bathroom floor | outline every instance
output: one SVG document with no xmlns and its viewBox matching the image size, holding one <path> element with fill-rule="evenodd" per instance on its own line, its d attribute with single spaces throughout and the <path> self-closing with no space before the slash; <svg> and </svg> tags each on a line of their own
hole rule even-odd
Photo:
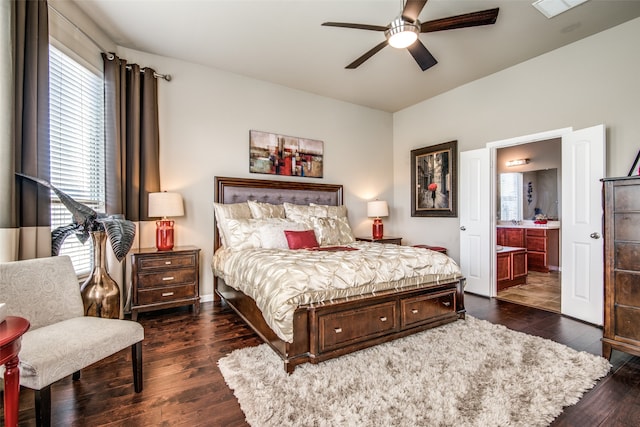
<svg viewBox="0 0 640 427">
<path fill-rule="evenodd" d="M 530 271 L 527 277 L 527 284 L 510 287 L 499 292 L 496 298 L 502 300 L 533 307 L 557 313 L 561 313 L 561 299 L 560 272 L 556 271 L 545 273 Z"/>
</svg>

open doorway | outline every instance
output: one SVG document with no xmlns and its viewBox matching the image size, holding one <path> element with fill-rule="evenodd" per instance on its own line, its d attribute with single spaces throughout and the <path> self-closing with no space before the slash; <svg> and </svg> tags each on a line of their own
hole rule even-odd
<svg viewBox="0 0 640 427">
<path fill-rule="evenodd" d="M 561 313 L 594 324 L 601 325 L 603 313 L 603 269 L 602 220 L 601 179 L 605 174 L 605 125 L 599 125 L 574 131 L 568 128 L 487 143 L 486 148 L 464 151 L 460 153 L 459 171 L 460 195 L 460 267 L 467 280 L 465 292 L 492 297 L 497 297 L 497 252 L 496 235 L 498 222 L 496 208 L 496 155 L 498 149 L 557 138 L 561 139 L 561 166 L 559 194 L 561 223 L 559 248 L 562 266 L 561 283 Z"/>
<path fill-rule="evenodd" d="M 557 313 L 561 313 L 561 277 L 559 233 L 562 207 L 561 198 L 562 154 L 560 137 L 501 148 L 496 150 L 496 265 L 496 298 Z"/>
</svg>

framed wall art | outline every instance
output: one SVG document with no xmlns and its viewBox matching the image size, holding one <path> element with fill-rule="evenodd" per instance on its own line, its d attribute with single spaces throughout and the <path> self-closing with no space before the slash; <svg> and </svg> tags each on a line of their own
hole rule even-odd
<svg viewBox="0 0 640 427">
<path fill-rule="evenodd" d="M 411 201 L 412 217 L 457 217 L 457 140 L 441 144 L 417 149 L 411 151 Z"/>
<path fill-rule="evenodd" d="M 323 141 L 289 136 L 259 131 L 250 130 L 250 173 L 256 173 L 278 175 L 323 178 Z"/>
</svg>

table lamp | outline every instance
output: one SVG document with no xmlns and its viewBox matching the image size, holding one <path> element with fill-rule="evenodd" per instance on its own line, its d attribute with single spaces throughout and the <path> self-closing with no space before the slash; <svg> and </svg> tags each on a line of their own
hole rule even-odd
<svg viewBox="0 0 640 427">
<path fill-rule="evenodd" d="M 375 217 L 372 228 L 372 236 L 374 240 L 381 239 L 383 236 L 383 226 L 382 221 L 380 217 L 385 217 L 389 215 L 388 206 L 387 202 L 379 200 L 369 201 L 367 207 L 367 217 Z"/>
<path fill-rule="evenodd" d="M 148 217 L 162 217 L 162 219 L 156 221 L 156 246 L 159 251 L 167 251 L 172 249 L 174 245 L 174 221 L 166 219 L 169 217 L 176 217 L 184 215 L 183 201 L 180 193 L 168 192 L 158 192 L 154 193 L 149 193 L 149 198 Z"/>
</svg>

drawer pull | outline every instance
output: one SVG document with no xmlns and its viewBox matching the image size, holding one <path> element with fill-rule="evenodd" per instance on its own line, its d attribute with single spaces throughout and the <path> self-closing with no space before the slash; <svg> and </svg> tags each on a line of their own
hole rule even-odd
<svg viewBox="0 0 640 427">
<path fill-rule="evenodd" d="M 418 309 L 413 309 L 411 310 L 412 314 L 416 314 L 418 313 Z"/>
<path fill-rule="evenodd" d="M 170 265 L 173 263 L 170 261 L 165 261 L 165 265 Z"/>
<path fill-rule="evenodd" d="M 380 320 L 381 322 L 385 322 L 387 321 L 387 317 L 385 316 L 381 317 L 380 316 Z"/>
<path fill-rule="evenodd" d="M 162 297 L 173 296 L 174 294 L 174 292 L 164 292 L 163 294 L 162 292 Z"/>
<path fill-rule="evenodd" d="M 174 280 L 174 277 L 173 276 L 169 276 L 167 277 L 163 277 L 162 280 L 165 281 Z"/>
<path fill-rule="evenodd" d="M 451 304 L 451 302 L 447 301 L 442 303 L 444 304 L 443 305 L 447 307 L 449 307 Z"/>
<path fill-rule="evenodd" d="M 342 332 L 342 328 L 335 328 L 334 330 L 336 334 L 338 334 Z"/>
</svg>

